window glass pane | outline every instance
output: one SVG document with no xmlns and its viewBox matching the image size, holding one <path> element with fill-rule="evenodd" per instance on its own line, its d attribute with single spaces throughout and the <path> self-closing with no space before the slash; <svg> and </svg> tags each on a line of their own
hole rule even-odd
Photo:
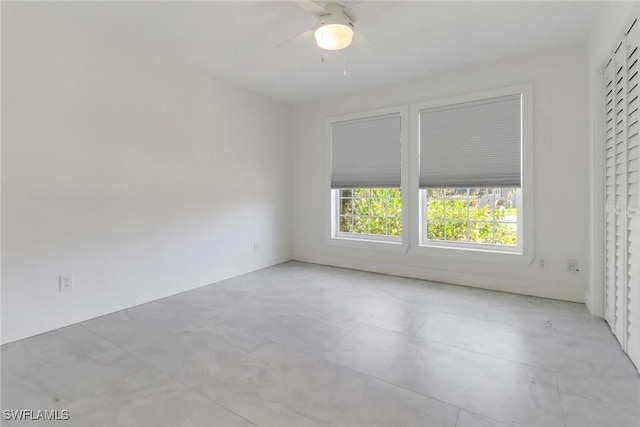
<svg viewBox="0 0 640 427">
<path fill-rule="evenodd" d="M 466 221 L 447 221 L 446 226 L 446 239 L 452 241 L 467 241 L 467 235 L 468 229 Z"/>
<path fill-rule="evenodd" d="M 352 222 L 352 216 L 345 216 L 341 215 L 340 218 L 340 224 L 339 228 L 341 232 L 349 232 L 353 229 Z"/>
<path fill-rule="evenodd" d="M 354 199 L 354 214 L 359 215 L 368 215 L 369 207 L 369 199 L 366 197 L 360 196 Z"/>
<path fill-rule="evenodd" d="M 362 189 L 354 189 L 352 190 L 354 195 L 354 197 L 369 197 L 370 195 L 370 191 L 368 188 L 364 188 Z"/>
<path fill-rule="evenodd" d="M 436 189 L 430 188 L 426 190 L 428 199 L 441 198 L 444 196 L 444 190 L 442 189 Z"/>
<path fill-rule="evenodd" d="M 430 240 L 444 240 L 444 231 L 445 227 L 444 225 L 444 221 L 431 220 L 428 221 L 426 226 L 427 238 Z"/>
<path fill-rule="evenodd" d="M 445 215 L 444 206 L 444 199 L 427 199 L 427 221 L 436 220 L 444 220 Z"/>
<path fill-rule="evenodd" d="M 387 219 L 387 223 L 388 235 L 393 236 L 400 236 L 402 233 L 402 222 L 400 217 L 391 217 Z"/>
<path fill-rule="evenodd" d="M 493 235 L 493 222 L 474 222 L 476 221 L 470 223 L 470 228 L 469 232 L 470 238 L 470 242 L 477 243 L 492 244 L 494 240 Z"/>
<path fill-rule="evenodd" d="M 383 217 L 371 217 L 369 223 L 369 228 L 370 228 L 369 232 L 370 234 L 381 235 L 386 235 L 386 219 Z"/>
<path fill-rule="evenodd" d="M 379 217 L 386 217 L 386 198 L 372 198 L 370 202 L 370 208 L 369 215 Z"/>
<path fill-rule="evenodd" d="M 349 198 L 352 197 L 353 193 L 354 192 L 350 189 L 343 189 L 341 190 L 340 191 L 340 198 L 345 197 Z"/>
<path fill-rule="evenodd" d="M 496 223 L 495 236 L 495 244 L 509 246 L 516 246 L 517 242 L 517 223 Z"/>
<path fill-rule="evenodd" d="M 510 188 L 506 195 L 504 195 L 504 202 L 505 212 L 504 221 L 517 222 L 517 193 L 515 188 Z"/>
<path fill-rule="evenodd" d="M 366 216 L 354 216 L 353 221 L 353 228 L 350 232 L 364 234 L 368 234 L 369 229 L 368 228 L 368 217 Z"/>
<path fill-rule="evenodd" d="M 353 200 L 349 198 L 343 198 L 345 199 L 340 199 L 340 213 L 341 215 L 346 214 L 352 214 L 353 212 Z"/>
<path fill-rule="evenodd" d="M 468 205 L 467 200 L 465 196 L 460 197 L 458 196 L 447 196 L 445 203 L 445 215 L 446 221 L 456 221 L 467 220 L 468 210 Z"/>
<path fill-rule="evenodd" d="M 385 193 L 386 193 L 385 189 L 371 189 L 371 197 L 374 198 L 384 198 L 386 197 Z"/>
<path fill-rule="evenodd" d="M 470 190 L 469 203 L 469 216 L 470 220 L 475 221 L 492 219 L 491 211 L 489 207 L 490 203 L 485 196 L 480 196 L 480 192 L 475 189 Z"/>
<path fill-rule="evenodd" d="M 402 209 L 401 199 L 399 198 L 392 198 L 388 199 L 388 209 L 387 207 L 388 216 L 393 217 L 401 217 Z"/>
</svg>

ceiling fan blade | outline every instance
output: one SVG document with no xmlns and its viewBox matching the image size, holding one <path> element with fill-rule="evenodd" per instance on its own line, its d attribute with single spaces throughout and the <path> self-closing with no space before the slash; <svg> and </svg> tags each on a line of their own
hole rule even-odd
<svg viewBox="0 0 640 427">
<path fill-rule="evenodd" d="M 307 0 L 297 0 L 296 2 L 301 8 L 315 16 L 319 16 L 324 15 L 328 13 L 327 9 L 322 6 L 315 1 Z"/>
<path fill-rule="evenodd" d="M 364 3 L 366 3 L 363 1 L 343 1 L 345 2 L 340 2 L 344 7 L 345 8 L 345 12 L 355 23 L 357 19 L 355 14 L 354 16 L 354 9 L 355 11 L 357 5 Z"/>
<path fill-rule="evenodd" d="M 307 38 L 313 34 L 313 29 L 309 29 L 288 39 L 278 44 L 276 47 L 279 48 L 289 43 L 297 40 L 301 40 Z"/>
<path fill-rule="evenodd" d="M 355 35 L 354 38 L 354 43 L 360 48 L 364 50 L 368 50 L 377 48 L 376 44 L 358 27 L 354 25 L 354 31 Z"/>
</svg>

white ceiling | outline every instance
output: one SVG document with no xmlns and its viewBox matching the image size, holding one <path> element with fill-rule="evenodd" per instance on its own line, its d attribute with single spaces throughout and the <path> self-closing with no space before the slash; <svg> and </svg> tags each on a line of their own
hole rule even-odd
<svg viewBox="0 0 640 427">
<path fill-rule="evenodd" d="M 367 1 L 343 2 L 353 15 L 355 28 L 362 31 L 368 40 L 357 32 L 352 46 L 343 51 L 325 53 L 324 63 L 310 33 L 279 46 L 283 42 L 313 26 L 317 19 L 296 2 L 250 1 L 214 1 L 210 2 L 84 2 L 48 3 L 49 12 L 63 14 L 84 24 L 103 29 L 132 42 L 195 64 L 212 75 L 288 103 L 298 103 L 412 77 L 494 60 L 531 51 L 584 42 L 603 4 L 593 1 L 497 2 Z M 346 63 L 347 77 L 342 75 Z"/>
</svg>

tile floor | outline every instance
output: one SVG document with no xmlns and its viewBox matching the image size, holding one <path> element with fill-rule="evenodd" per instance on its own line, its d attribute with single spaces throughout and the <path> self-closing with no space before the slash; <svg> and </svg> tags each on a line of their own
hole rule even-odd
<svg viewBox="0 0 640 427">
<path fill-rule="evenodd" d="M 68 409 L 70 421 L 34 422 L 2 421 L 2 427 L 29 425 L 82 426 L 401 426 L 612 426 L 640 426 L 640 375 L 621 350 L 605 323 L 590 316 L 584 305 L 541 299 L 295 262 L 291 262 L 2 346 L 2 409 Z"/>
</svg>

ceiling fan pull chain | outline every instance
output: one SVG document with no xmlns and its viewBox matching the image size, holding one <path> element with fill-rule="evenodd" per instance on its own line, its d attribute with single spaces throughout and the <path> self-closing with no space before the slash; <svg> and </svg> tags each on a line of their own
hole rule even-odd
<svg viewBox="0 0 640 427">
<path fill-rule="evenodd" d="M 346 57 L 347 55 L 345 50 L 343 60 L 343 77 L 347 78 L 347 70 Z"/>
</svg>

